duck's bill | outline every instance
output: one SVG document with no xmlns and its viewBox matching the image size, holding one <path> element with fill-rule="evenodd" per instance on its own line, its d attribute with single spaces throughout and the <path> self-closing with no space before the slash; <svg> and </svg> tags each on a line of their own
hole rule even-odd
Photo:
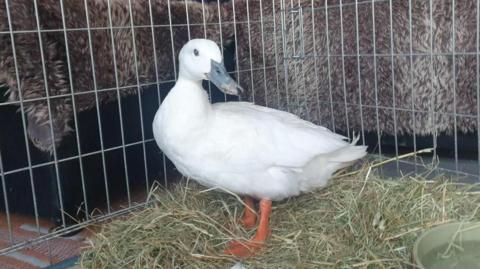
<svg viewBox="0 0 480 269">
<path fill-rule="evenodd" d="M 206 75 L 209 80 L 213 83 L 223 92 L 227 94 L 234 95 L 239 95 L 243 92 L 243 88 L 236 83 L 229 75 L 224 67 L 223 63 L 219 63 L 215 61 L 211 60 L 211 71 Z"/>
</svg>

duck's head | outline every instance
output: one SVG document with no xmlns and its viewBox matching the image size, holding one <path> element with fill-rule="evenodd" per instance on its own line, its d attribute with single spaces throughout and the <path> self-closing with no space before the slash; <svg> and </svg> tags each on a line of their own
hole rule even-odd
<svg viewBox="0 0 480 269">
<path fill-rule="evenodd" d="M 209 80 L 225 93 L 233 95 L 239 95 L 243 90 L 228 74 L 224 66 L 221 51 L 216 43 L 207 39 L 192 39 L 184 45 L 179 54 L 179 77 L 194 81 L 205 80 Z"/>
</svg>

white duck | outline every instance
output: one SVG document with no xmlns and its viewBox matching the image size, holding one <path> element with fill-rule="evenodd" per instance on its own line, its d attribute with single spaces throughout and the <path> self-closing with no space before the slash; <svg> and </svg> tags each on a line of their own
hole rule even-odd
<svg viewBox="0 0 480 269">
<path fill-rule="evenodd" d="M 366 155 L 366 146 L 355 146 L 358 137 L 351 143 L 346 142 L 343 136 L 336 134 L 325 128 L 303 120 L 292 114 L 285 112 L 244 102 L 230 102 L 210 104 L 206 91 L 202 88 L 202 80 L 210 80 L 225 93 L 238 95 L 242 88 L 230 77 L 225 69 L 220 49 L 214 41 L 203 39 L 193 39 L 184 45 L 179 54 L 179 74 L 177 82 L 168 94 L 155 115 L 153 126 L 154 137 L 158 145 L 181 173 L 207 187 L 217 187 L 244 196 L 247 207 L 242 218 L 242 223 L 249 228 L 256 224 L 256 215 L 253 210 L 253 198 L 260 199 L 260 220 L 256 235 L 248 242 L 232 242 L 225 252 L 240 256 L 252 255 L 256 249 L 262 245 L 268 234 L 268 224 L 272 200 L 277 201 L 325 186 L 334 172 L 349 165 Z"/>
</svg>

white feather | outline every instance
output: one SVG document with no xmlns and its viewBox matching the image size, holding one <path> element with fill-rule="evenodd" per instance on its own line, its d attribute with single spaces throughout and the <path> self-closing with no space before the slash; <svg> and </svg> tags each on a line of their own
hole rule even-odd
<svg viewBox="0 0 480 269">
<path fill-rule="evenodd" d="M 167 96 L 156 114 L 153 124 L 154 135 L 158 145 L 182 174 L 191 178 L 208 187 L 219 187 L 238 194 L 274 200 L 279 200 L 324 186 L 335 171 L 349 165 L 366 154 L 366 146 L 354 146 L 358 138 L 351 143 L 347 142 L 345 137 L 334 133 L 325 128 L 303 120 L 292 114 L 244 102 L 227 102 L 210 105 L 207 94 L 201 85 L 201 80 L 196 81 L 180 76 L 176 84 Z M 207 51 L 211 54 L 217 54 L 218 46 L 211 46 L 199 44 L 200 53 Z M 181 58 L 180 70 L 183 63 Z"/>
</svg>

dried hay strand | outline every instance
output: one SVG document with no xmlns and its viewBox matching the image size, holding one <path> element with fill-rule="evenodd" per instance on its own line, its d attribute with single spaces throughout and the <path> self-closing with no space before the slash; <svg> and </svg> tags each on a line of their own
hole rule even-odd
<svg viewBox="0 0 480 269">
<path fill-rule="evenodd" d="M 272 234 L 267 243 L 267 247 L 255 257 L 240 261 L 247 268 L 403 268 L 411 266 L 411 251 L 417 236 L 426 229 L 439 224 L 454 221 L 480 220 L 480 193 L 473 191 L 478 185 L 456 183 L 440 175 L 434 180 L 426 180 L 427 174 L 406 176 L 394 180 L 382 178 L 371 169 L 372 165 L 353 173 L 336 176 L 327 188 L 273 204 L 271 223 Z M 104 226 L 92 241 L 91 247 L 82 255 L 81 263 L 84 268 L 231 268 L 239 259 L 223 254 L 223 250 L 230 239 L 250 238 L 256 230 L 245 230 L 237 221 L 243 208 L 240 198 L 222 192 L 208 191 L 192 182 L 183 181 L 170 190 L 157 190 L 152 192 L 150 199 L 152 203 L 143 210 L 132 213 L 128 217 L 116 220 Z"/>
</svg>

